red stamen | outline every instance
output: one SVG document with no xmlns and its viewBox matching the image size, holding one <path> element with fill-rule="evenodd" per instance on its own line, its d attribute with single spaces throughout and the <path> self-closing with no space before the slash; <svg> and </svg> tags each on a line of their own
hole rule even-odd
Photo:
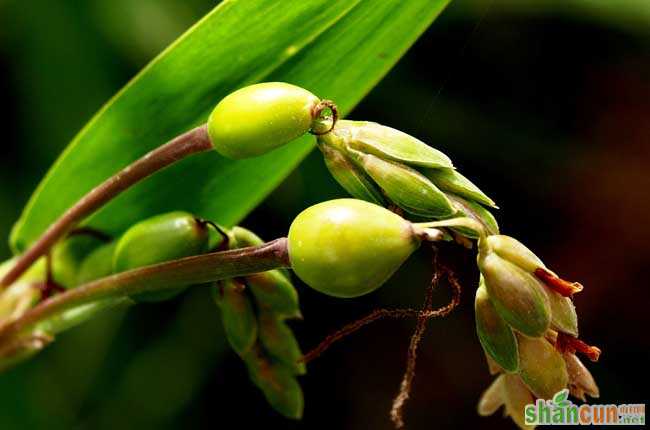
<svg viewBox="0 0 650 430">
<path fill-rule="evenodd" d="M 557 337 L 556 344 L 556 348 L 560 351 L 574 353 L 578 352 L 584 355 L 593 362 L 598 361 L 601 351 L 598 347 L 589 345 L 585 342 L 568 334 L 559 332 Z"/>
<path fill-rule="evenodd" d="M 534 274 L 550 288 L 565 297 L 570 297 L 574 294 L 583 290 L 583 286 L 577 282 L 569 282 L 562 279 L 546 269 L 541 267 L 534 270 Z"/>
</svg>

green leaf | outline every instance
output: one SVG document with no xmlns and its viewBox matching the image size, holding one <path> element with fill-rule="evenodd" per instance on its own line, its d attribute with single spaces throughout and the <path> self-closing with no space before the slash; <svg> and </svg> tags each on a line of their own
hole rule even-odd
<svg viewBox="0 0 650 430">
<path fill-rule="evenodd" d="M 16 251 L 21 251 L 38 237 L 60 214 L 94 186 L 148 151 L 205 120 L 212 107 L 223 97 L 238 87 L 261 81 L 284 81 L 305 87 L 321 97 L 335 100 L 345 115 L 379 81 L 451 0 L 387 0 L 379 2 L 340 0 L 309 0 L 288 3 L 259 0 L 225 0 L 155 59 L 108 103 L 80 132 L 54 165 L 34 194 L 12 232 L 11 243 Z M 215 153 L 195 155 L 155 175 L 124 193 L 88 220 L 87 224 L 110 233 L 119 233 L 138 220 L 164 211 L 186 210 L 226 225 L 236 224 L 276 187 L 313 147 L 314 137 L 306 136 L 265 156 L 241 161 L 226 160 Z"/>
</svg>

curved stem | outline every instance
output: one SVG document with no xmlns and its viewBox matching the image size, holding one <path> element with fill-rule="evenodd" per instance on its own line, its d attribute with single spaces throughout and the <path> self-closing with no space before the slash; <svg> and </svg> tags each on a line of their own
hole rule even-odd
<svg viewBox="0 0 650 430">
<path fill-rule="evenodd" d="M 479 242 L 481 242 L 485 239 L 487 234 L 485 228 L 476 220 L 466 217 L 459 217 L 445 220 L 417 223 L 413 223 L 414 227 L 422 229 L 450 227 L 462 227 L 470 229 L 476 232 L 479 236 Z"/>
<path fill-rule="evenodd" d="M 167 143 L 151 151 L 114 175 L 90 191 L 79 200 L 56 220 L 27 251 L 18 258 L 15 265 L 7 272 L 0 282 L 0 290 L 14 282 L 39 258 L 47 253 L 51 247 L 81 221 L 137 182 L 189 155 L 214 149 L 208 135 L 206 126 L 202 125 L 179 136 Z"/>
<path fill-rule="evenodd" d="M 12 322 L 0 327 L 0 348 L 15 335 L 22 333 L 42 321 L 77 306 L 109 298 L 128 296 L 139 293 L 155 291 L 195 284 L 206 283 L 228 278 L 290 266 L 286 238 L 281 238 L 258 246 L 199 255 L 140 268 L 99 279 L 57 295 L 40 303 Z"/>
</svg>

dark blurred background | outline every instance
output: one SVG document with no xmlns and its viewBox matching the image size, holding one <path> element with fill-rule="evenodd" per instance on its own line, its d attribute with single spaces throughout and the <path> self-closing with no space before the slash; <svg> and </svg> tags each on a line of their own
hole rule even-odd
<svg viewBox="0 0 650 430">
<path fill-rule="evenodd" d="M 455 0 L 389 74 L 350 115 L 352 119 L 376 120 L 410 133 L 446 152 L 460 169 L 498 202 L 501 230 L 524 241 L 554 270 L 585 285 L 585 291 L 576 297 L 583 338 L 604 350 L 599 364 L 587 364 L 599 382 L 603 403 L 638 403 L 647 400 L 649 307 L 650 177 L 650 5 L 647 0 L 492 0 Z M 249 381 L 241 361 L 225 346 L 217 312 L 205 291 L 195 289 L 176 301 L 113 313 L 67 333 L 41 355 L 0 377 L 0 429 L 129 429 L 214 428 L 230 423 L 247 428 L 257 425 L 273 428 L 391 429 L 388 412 L 402 375 L 413 321 L 380 321 L 338 344 L 310 366 L 302 381 L 307 402 L 302 423 L 289 422 L 275 415 Z M 169 42 L 215 5 L 213 0 L 30 0 L 0 0 L 0 93 L 2 97 L 2 155 L 0 159 L 0 237 L 6 237 L 31 192 L 62 149 L 98 108 Z M 465 288 L 461 308 L 445 319 L 432 321 L 421 347 L 412 397 L 406 408 L 407 429 L 470 427 L 492 428 L 515 427 L 501 417 L 479 418 L 475 412 L 478 395 L 491 382 L 474 329 L 472 302 L 477 275 L 472 252 L 448 245 L 441 248 L 447 262 L 458 272 Z M 334 329 L 380 306 L 419 305 L 431 273 L 428 252 L 420 252 L 384 288 L 364 298 L 346 301 L 328 298 L 299 285 L 305 321 L 293 324 L 306 351 Z M 294 215 L 315 202 L 345 195 L 324 169 L 320 154 L 314 153 L 242 224 L 270 238 L 284 235 Z M 5 241 L 0 242 L 0 261 L 11 255 Z M 435 294 L 442 305 L 450 295 L 443 288 Z"/>
</svg>

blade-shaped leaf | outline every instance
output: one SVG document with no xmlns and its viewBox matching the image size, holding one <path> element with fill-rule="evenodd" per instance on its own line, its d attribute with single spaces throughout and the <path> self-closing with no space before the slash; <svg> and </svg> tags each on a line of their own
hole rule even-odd
<svg viewBox="0 0 650 430">
<path fill-rule="evenodd" d="M 205 120 L 213 105 L 234 89 L 257 81 L 285 81 L 307 88 L 321 97 L 335 100 L 344 114 L 348 112 L 381 78 L 451 0 L 386 0 L 381 2 L 340 0 L 308 0 L 290 3 L 261 0 L 226 0 L 201 20 L 153 61 L 124 88 L 84 127 L 54 165 L 35 193 L 12 231 L 11 244 L 18 251 L 22 250 L 68 207 L 94 186 L 146 152 Z M 133 187 L 88 220 L 88 225 L 116 234 L 143 217 L 170 210 L 184 209 L 229 226 L 238 222 L 264 198 L 313 148 L 314 138 L 307 136 L 262 157 L 238 161 L 227 160 L 214 153 L 193 156 Z"/>
</svg>

